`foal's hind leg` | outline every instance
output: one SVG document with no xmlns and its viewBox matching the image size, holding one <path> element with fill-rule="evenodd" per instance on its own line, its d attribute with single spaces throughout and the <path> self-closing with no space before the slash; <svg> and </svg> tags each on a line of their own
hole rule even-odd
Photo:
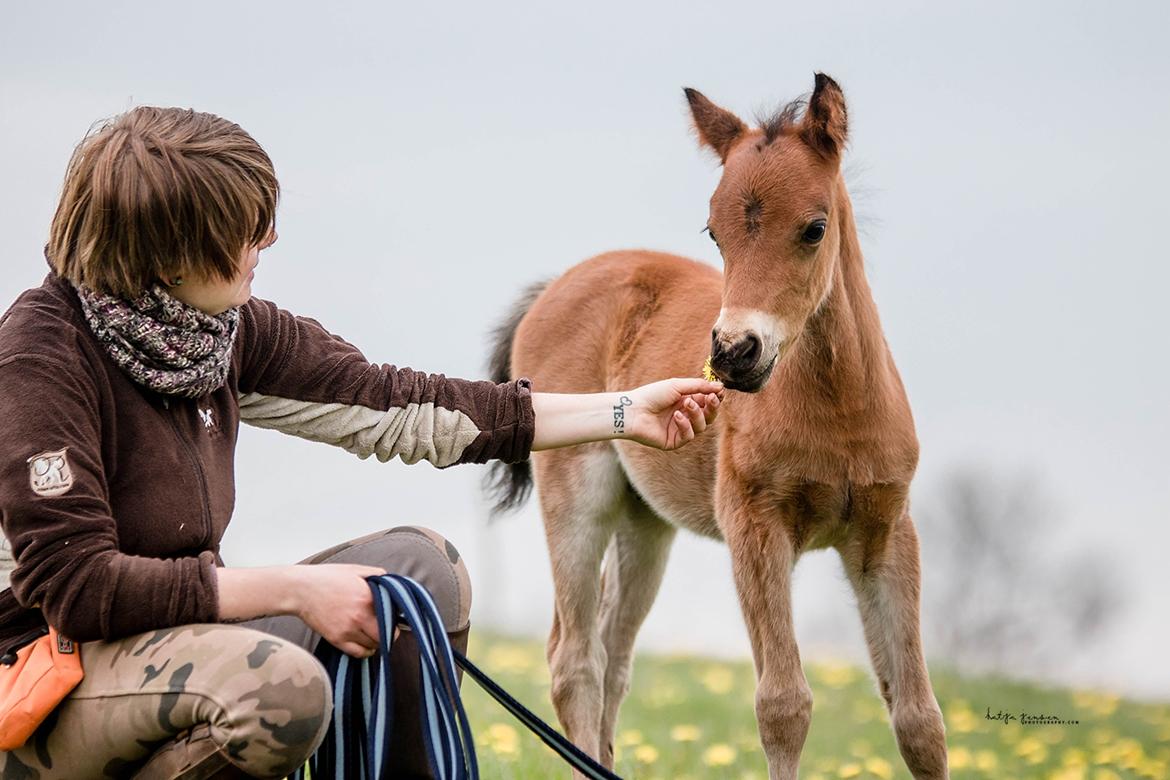
<svg viewBox="0 0 1170 780">
<path fill-rule="evenodd" d="M 944 723 L 931 686 L 921 644 L 919 623 L 920 581 L 918 539 L 910 517 L 904 513 L 892 526 L 883 546 L 863 538 L 851 538 L 840 550 L 846 571 L 856 594 L 871 658 L 881 693 L 888 709 L 899 750 L 915 780 L 940 780 L 948 777 Z"/>
<path fill-rule="evenodd" d="M 537 453 L 533 456 L 552 568 L 555 594 L 555 617 L 547 648 L 552 682 L 551 699 L 567 737 L 588 754 L 598 758 L 606 655 L 598 630 L 602 557 L 612 536 L 627 483 L 612 448 L 605 443 Z"/>
<path fill-rule="evenodd" d="M 602 763 L 612 769 L 614 757 L 613 744 L 619 708 L 628 691 L 635 638 L 658 592 L 676 530 L 674 526 L 661 520 L 641 499 L 631 494 L 624 503 L 625 512 L 619 521 L 615 536 L 607 554 L 603 578 L 601 636 L 607 655 L 600 739 Z"/>
</svg>

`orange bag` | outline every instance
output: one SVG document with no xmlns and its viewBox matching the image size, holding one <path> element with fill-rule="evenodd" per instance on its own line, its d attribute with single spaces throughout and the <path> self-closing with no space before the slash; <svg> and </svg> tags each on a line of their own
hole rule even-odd
<svg viewBox="0 0 1170 780">
<path fill-rule="evenodd" d="M 23 746 L 39 724 L 50 714 L 60 701 L 74 689 L 83 677 L 79 646 L 50 627 L 49 633 L 17 650 L 13 663 L 0 662 L 0 750 L 10 750 Z"/>
</svg>

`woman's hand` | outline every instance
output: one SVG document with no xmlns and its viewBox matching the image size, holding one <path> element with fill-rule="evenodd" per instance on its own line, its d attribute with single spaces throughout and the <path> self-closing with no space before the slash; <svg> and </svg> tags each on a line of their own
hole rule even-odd
<svg viewBox="0 0 1170 780">
<path fill-rule="evenodd" d="M 625 427 L 629 438 L 642 444 L 665 450 L 673 450 L 691 441 L 715 420 L 722 398 L 723 388 L 721 384 L 695 378 L 673 378 L 644 385 L 622 395 L 619 404 L 627 399 Z"/>
<path fill-rule="evenodd" d="M 370 587 L 365 578 L 369 576 L 385 574 L 385 570 L 376 567 L 354 564 L 322 564 L 296 565 L 295 614 L 333 646 L 354 657 L 364 658 L 373 655 L 379 648 L 379 631 Z"/>
<path fill-rule="evenodd" d="M 633 390 L 579 394 L 533 393 L 532 400 L 535 417 L 535 430 L 532 450 L 543 450 L 595 441 L 625 438 L 663 449 L 674 449 L 691 440 L 715 419 L 723 391 L 723 384 L 696 378 L 675 378 L 647 384 Z"/>
<path fill-rule="evenodd" d="M 365 577 L 386 574 L 383 569 L 367 565 L 322 563 L 253 568 L 216 568 L 219 617 L 223 622 L 238 622 L 274 615 L 295 615 L 339 650 L 355 657 L 364 658 L 373 655 L 379 648 L 379 632 L 371 589 Z M 396 626 L 394 636 L 399 634 Z"/>
</svg>

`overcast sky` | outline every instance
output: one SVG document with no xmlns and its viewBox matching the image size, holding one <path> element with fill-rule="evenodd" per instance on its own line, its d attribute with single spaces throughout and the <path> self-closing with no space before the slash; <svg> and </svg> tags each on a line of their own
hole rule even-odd
<svg viewBox="0 0 1170 780">
<path fill-rule="evenodd" d="M 57 3 L 9 6 L 0 31 L 0 308 L 45 275 L 41 252 L 69 153 L 93 121 L 144 104 L 192 107 L 236 120 L 270 152 L 283 186 L 278 245 L 263 255 L 253 290 L 359 344 L 370 359 L 476 379 L 484 375 L 488 333 L 522 287 L 604 250 L 646 246 L 720 263 L 702 229 L 719 168 L 693 141 L 681 88 L 690 85 L 746 117 L 810 90 L 816 69 L 832 75 L 845 88 L 851 123 L 850 169 L 867 267 L 888 339 L 909 391 L 922 444 L 917 498 L 958 463 L 984 463 L 1005 477 L 1031 473 L 1053 501 L 1052 546 L 1099 549 L 1127 579 L 1129 609 L 1095 654 L 1099 667 L 1066 672 L 1079 682 L 1115 685 L 1143 694 L 1170 695 L 1167 551 L 1170 547 L 1170 317 L 1163 302 L 1170 277 L 1165 239 L 1170 127 L 1170 6 L 1164 3 L 988 3 L 949 4 L 517 3 Z M 447 470 L 359 461 L 347 453 L 266 432 L 243 430 L 239 449 L 237 514 L 224 545 L 230 564 L 282 563 L 386 525 L 421 523 L 440 529 L 465 551 L 476 585 L 476 624 L 541 635 L 551 619 L 551 581 L 536 502 L 489 530 L 476 467 Z M 680 537 L 658 602 L 639 646 L 748 655 L 725 550 L 715 543 Z M 863 654 L 852 598 L 831 553 L 802 559 L 797 578 L 798 635 L 807 656 Z"/>
</svg>

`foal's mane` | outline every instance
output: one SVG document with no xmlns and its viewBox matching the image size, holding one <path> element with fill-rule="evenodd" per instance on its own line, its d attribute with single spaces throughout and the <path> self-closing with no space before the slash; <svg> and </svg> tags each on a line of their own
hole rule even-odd
<svg viewBox="0 0 1170 780">
<path fill-rule="evenodd" d="M 756 121 L 764 133 L 766 144 L 770 144 L 779 137 L 794 127 L 802 119 L 808 100 L 806 95 L 793 100 L 782 106 L 769 115 L 757 114 Z"/>
<path fill-rule="evenodd" d="M 845 165 L 843 169 L 853 208 L 855 225 L 859 233 L 868 236 L 872 234 L 872 229 L 881 225 L 880 220 L 866 210 L 866 204 L 880 191 L 862 182 L 868 171 L 868 167 L 854 159 Z M 756 123 L 764 133 L 764 144 L 770 144 L 781 136 L 794 130 L 803 118 L 810 95 L 806 94 L 790 101 L 768 114 L 760 113 L 755 114 Z"/>
</svg>

